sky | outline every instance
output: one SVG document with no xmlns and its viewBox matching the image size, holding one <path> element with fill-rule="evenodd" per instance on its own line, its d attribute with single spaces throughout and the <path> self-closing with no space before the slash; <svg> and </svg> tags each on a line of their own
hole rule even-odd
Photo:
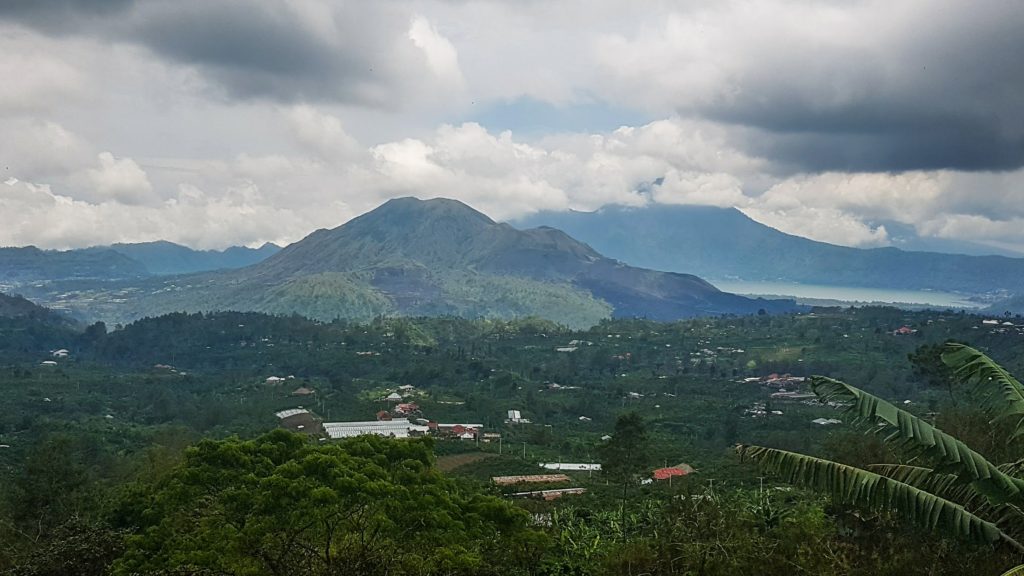
<svg viewBox="0 0 1024 576">
<path fill-rule="evenodd" d="M 502 221 L 546 210 L 594 210 L 606 205 L 696 204 L 738 208 L 758 221 L 808 238 L 858 247 L 900 245 L 903 234 L 1024 251 L 1024 7 L 1018 0 L 785 1 L 419 0 L 2 0 L 0 9 L 0 245 L 63 248 L 164 239 L 203 249 L 292 242 L 319 228 L 333 228 L 395 196 L 454 197 Z"/>
</svg>

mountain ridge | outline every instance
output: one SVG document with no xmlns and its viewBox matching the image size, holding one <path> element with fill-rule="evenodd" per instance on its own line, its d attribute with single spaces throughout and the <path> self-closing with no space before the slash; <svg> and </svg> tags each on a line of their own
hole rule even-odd
<svg viewBox="0 0 1024 576">
<path fill-rule="evenodd" d="M 542 316 L 570 326 L 589 326 L 607 317 L 638 316 L 665 320 L 707 315 L 794 311 L 799 308 L 790 300 L 750 299 L 721 291 L 694 275 L 645 270 L 605 257 L 589 246 L 552 227 L 520 230 L 506 223 L 498 223 L 461 202 L 445 199 L 394 199 L 336 228 L 318 230 L 261 262 L 239 269 L 148 280 L 144 290 L 122 286 L 119 293 L 125 302 L 113 306 L 113 294 L 102 299 L 107 314 L 118 315 L 118 321 L 175 311 L 234 310 L 306 315 L 323 321 L 338 318 L 368 319 L 378 315 L 496 317 Z"/>
<path fill-rule="evenodd" d="M 947 291 L 978 295 L 1002 291 L 1018 291 L 1024 284 L 1024 259 L 997 255 L 980 256 L 908 251 L 893 247 L 863 249 L 833 245 L 785 233 L 756 222 L 735 208 L 659 205 L 645 208 L 607 207 L 595 212 L 542 213 L 514 221 L 517 226 L 551 225 L 591 245 L 602 254 L 639 266 L 669 271 L 688 272 L 715 280 L 777 281 L 861 287 Z"/>
</svg>

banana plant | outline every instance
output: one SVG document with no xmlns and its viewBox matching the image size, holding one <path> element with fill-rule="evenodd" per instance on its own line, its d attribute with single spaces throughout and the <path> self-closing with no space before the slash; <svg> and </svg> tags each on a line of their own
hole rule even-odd
<svg viewBox="0 0 1024 576">
<path fill-rule="evenodd" d="M 811 388 L 823 401 L 843 403 L 854 422 L 886 434 L 886 442 L 900 447 L 914 464 L 880 464 L 861 468 L 793 452 L 760 446 L 740 445 L 736 451 L 787 482 L 827 493 L 837 501 L 857 506 L 894 511 L 914 524 L 933 530 L 942 530 L 962 538 L 995 544 L 1002 543 L 1024 553 L 1024 480 L 1021 475 L 1024 462 L 995 464 L 963 442 L 922 419 L 887 401 L 848 384 L 829 378 L 817 376 L 811 378 Z M 980 351 L 962 344 L 947 344 L 941 357 L 993 422 L 1012 420 L 1016 425 L 1010 442 L 1024 432 L 1024 387 L 1004 369 Z M 1024 564 L 1005 573 L 1024 576 Z"/>
</svg>

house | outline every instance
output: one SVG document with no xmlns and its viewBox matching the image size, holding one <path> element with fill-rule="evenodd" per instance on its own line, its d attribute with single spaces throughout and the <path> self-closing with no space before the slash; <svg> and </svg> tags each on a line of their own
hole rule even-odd
<svg viewBox="0 0 1024 576">
<path fill-rule="evenodd" d="M 388 395 L 385 399 L 386 401 L 391 402 L 401 402 L 403 399 L 401 395 L 396 392 L 392 392 L 392 393 Z"/>
<path fill-rule="evenodd" d="M 67 358 L 69 355 L 69 351 L 65 349 L 60 349 L 52 352 L 52 357 L 59 358 Z"/>
<path fill-rule="evenodd" d="M 393 410 L 396 414 L 401 415 L 407 415 L 412 414 L 419 411 L 419 406 L 415 403 L 400 403 L 395 406 Z"/>
<path fill-rule="evenodd" d="M 903 326 L 893 331 L 893 335 L 899 336 L 900 335 L 911 335 L 916 333 L 917 331 L 916 329 L 912 329 L 907 326 Z"/>
<path fill-rule="evenodd" d="M 303 386 L 294 390 L 291 394 L 294 396 L 309 396 L 315 394 L 315 390 Z"/>
<path fill-rule="evenodd" d="M 695 470 L 689 465 L 684 463 L 673 467 L 667 467 L 654 470 L 652 474 L 652 480 L 671 480 L 672 477 L 679 476 L 686 476 L 693 473 Z"/>
<path fill-rule="evenodd" d="M 578 420 L 582 422 L 589 422 L 593 419 L 589 418 L 591 417 L 583 416 L 582 415 L 578 417 Z"/>
<path fill-rule="evenodd" d="M 481 424 L 470 424 L 460 423 L 454 424 L 436 423 L 432 423 L 431 428 L 440 436 L 451 438 L 456 438 L 466 440 L 475 440 L 484 426 Z"/>
<path fill-rule="evenodd" d="M 982 324 L 987 325 L 999 325 L 1000 323 L 998 320 L 994 319 L 986 319 L 982 321 Z"/>
<path fill-rule="evenodd" d="M 828 425 L 832 425 L 841 424 L 842 421 L 838 419 L 832 419 L 818 418 L 811 421 L 812 423 L 823 426 Z"/>
<path fill-rule="evenodd" d="M 382 410 L 377 412 L 376 417 L 377 421 L 389 421 L 393 419 L 391 415 L 388 411 Z"/>
<path fill-rule="evenodd" d="M 287 379 L 280 377 L 275 376 L 271 376 L 265 379 L 265 383 L 269 385 L 275 385 L 285 381 Z"/>
<path fill-rule="evenodd" d="M 522 418 L 520 410 L 508 410 L 507 413 L 508 417 L 506 422 L 512 424 L 529 423 L 531 422 L 527 419 Z"/>
<path fill-rule="evenodd" d="M 43 366 L 56 366 L 58 362 L 50 360 L 45 360 L 47 361 L 42 361 L 41 364 Z"/>
<path fill-rule="evenodd" d="M 578 350 L 578 347 L 572 346 L 569 346 L 565 347 L 559 347 L 555 348 L 556 352 L 565 353 L 569 353 L 574 352 Z"/>
<path fill-rule="evenodd" d="M 567 482 L 572 481 L 566 474 L 540 474 L 536 475 L 526 475 L 502 476 L 492 477 L 492 482 L 500 486 L 505 486 L 523 483 L 550 483 Z"/>
<path fill-rule="evenodd" d="M 276 412 L 275 416 L 281 419 L 287 418 L 295 415 L 302 414 L 309 414 L 309 411 L 300 407 L 300 408 L 287 409 Z"/>
</svg>

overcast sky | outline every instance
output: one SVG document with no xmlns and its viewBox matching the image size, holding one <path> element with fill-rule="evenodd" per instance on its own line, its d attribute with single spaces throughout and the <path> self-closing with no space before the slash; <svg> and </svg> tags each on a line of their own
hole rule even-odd
<svg viewBox="0 0 1024 576">
<path fill-rule="evenodd" d="M 104 0 L 2 0 L 0 15 L 0 244 L 62 248 L 163 238 L 198 248 L 295 241 L 317 228 L 333 227 L 395 196 L 456 197 L 500 220 L 544 210 L 595 209 L 607 204 L 682 203 L 737 207 L 756 219 L 794 234 L 856 247 L 897 244 L 896 227 L 925 236 L 1024 250 L 1024 4 L 1017 0 L 935 1 L 580 1 Z"/>
</svg>

